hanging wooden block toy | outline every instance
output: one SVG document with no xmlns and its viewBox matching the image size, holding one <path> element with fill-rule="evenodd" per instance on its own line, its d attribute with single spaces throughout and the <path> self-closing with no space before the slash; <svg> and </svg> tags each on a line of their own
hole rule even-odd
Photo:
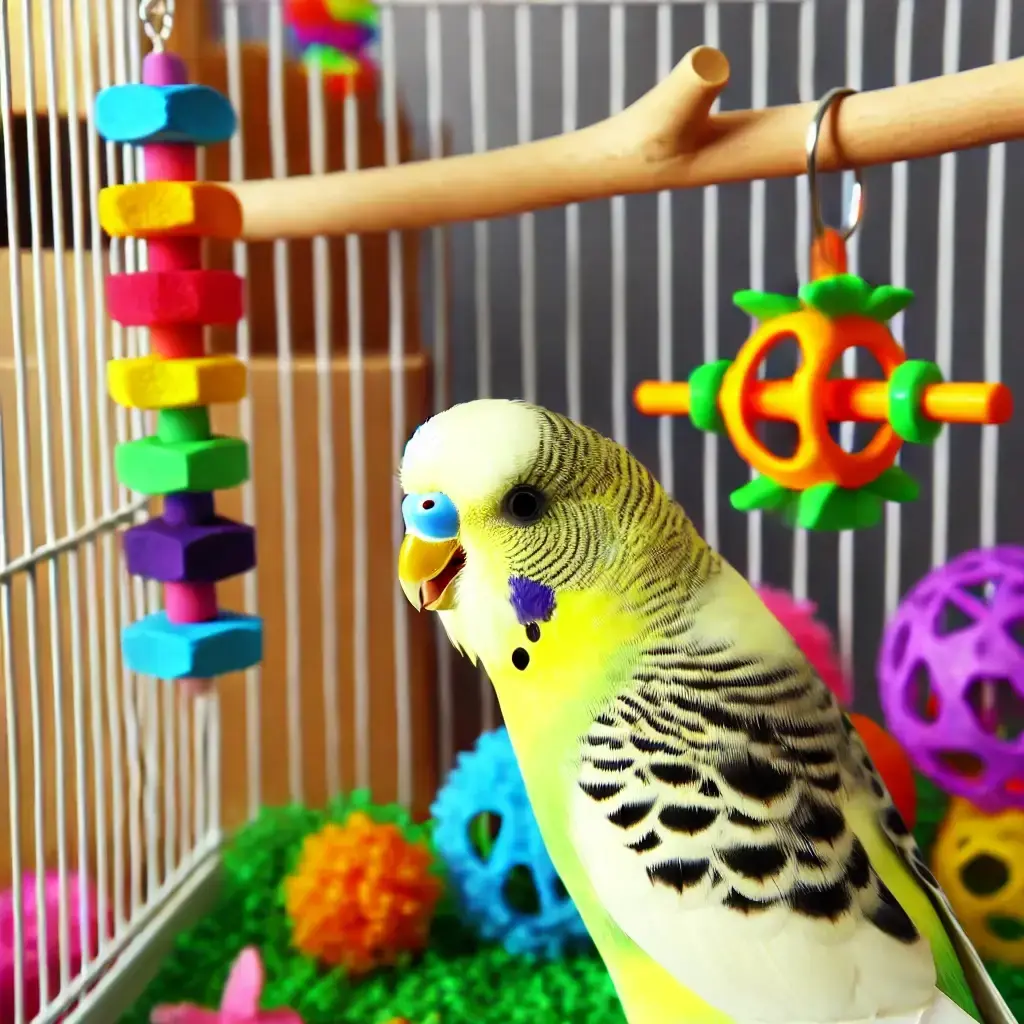
<svg viewBox="0 0 1024 1024">
<path fill-rule="evenodd" d="M 935 362 L 910 359 L 893 335 L 888 322 L 912 302 L 912 291 L 890 285 L 874 286 L 847 271 L 845 244 L 861 220 L 863 186 L 857 175 L 850 224 L 840 232 L 823 225 L 817 193 L 816 154 L 821 124 L 832 102 L 853 90 L 836 88 L 821 100 L 808 139 L 808 175 L 813 220 L 812 279 L 794 296 L 746 290 L 735 293 L 732 301 L 759 324 L 734 358 L 697 366 L 686 383 L 643 381 L 634 390 L 635 407 L 645 415 L 687 415 L 699 430 L 727 435 L 742 458 L 759 474 L 729 496 L 734 509 L 774 511 L 803 529 L 840 530 L 871 527 L 880 521 L 885 501 L 908 502 L 919 497 L 919 484 L 895 463 L 903 443 L 932 444 L 945 423 L 1002 424 L 1012 416 L 1012 393 L 1000 383 L 947 383 Z M 786 457 L 773 453 L 758 436 L 758 421 L 790 421 L 799 432 L 795 451 Z M 759 374 L 770 354 L 786 341 L 796 341 L 801 362 L 790 380 L 763 380 Z M 879 362 L 884 380 L 852 379 L 841 376 L 842 353 L 854 348 L 865 349 Z M 832 437 L 831 425 L 842 421 L 880 424 L 863 450 L 849 453 Z"/>
<path fill-rule="evenodd" d="M 328 92 L 345 94 L 351 90 L 372 87 L 376 80 L 376 67 L 369 50 L 378 37 L 379 15 L 377 6 L 370 0 L 285 0 L 284 15 L 307 66 L 318 66 Z"/>
<path fill-rule="evenodd" d="M 151 355 L 110 361 L 107 390 L 120 406 L 156 412 L 156 434 L 121 444 L 115 450 L 115 470 L 120 483 L 138 494 L 163 497 L 163 515 L 125 531 L 122 544 L 128 573 L 163 583 L 164 609 L 128 626 L 122 634 L 123 659 L 130 671 L 163 679 L 193 681 L 202 691 L 217 676 L 250 668 L 262 661 L 262 620 L 218 608 L 216 583 L 256 567 L 254 528 L 216 515 L 213 492 L 240 486 L 250 477 L 249 452 L 245 440 L 211 434 L 209 405 L 243 400 L 247 387 L 246 366 L 234 356 L 207 356 L 204 335 L 206 325 L 236 325 L 243 315 L 243 281 L 233 272 L 202 268 L 202 238 L 233 239 L 241 234 L 241 209 L 232 191 L 197 180 L 197 147 L 226 142 L 236 130 L 236 116 L 229 101 L 216 90 L 188 82 L 184 62 L 163 49 L 173 24 L 173 0 L 142 0 L 138 12 L 154 48 L 143 61 L 143 82 L 113 86 L 98 94 L 95 109 L 97 130 L 106 141 L 142 147 L 146 182 L 107 187 L 99 194 L 99 223 L 111 237 L 145 239 L 148 247 L 148 270 L 110 275 L 106 283 L 106 305 L 111 318 L 126 327 L 149 328 Z"/>
</svg>

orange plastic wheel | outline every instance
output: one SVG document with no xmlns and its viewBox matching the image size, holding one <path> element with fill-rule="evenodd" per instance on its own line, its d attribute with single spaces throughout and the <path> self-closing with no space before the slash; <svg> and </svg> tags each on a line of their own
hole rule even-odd
<svg viewBox="0 0 1024 1024">
<path fill-rule="evenodd" d="M 832 369 L 848 348 L 863 348 L 874 356 L 887 378 L 907 357 L 884 324 L 856 315 L 833 320 L 810 308 L 773 319 L 760 327 L 741 348 L 722 383 L 719 400 L 726 428 L 737 452 L 754 469 L 784 487 L 801 491 L 820 483 L 834 483 L 853 490 L 874 481 L 893 464 L 903 441 L 887 423 L 880 425 L 870 443 L 860 452 L 848 453 L 831 438 L 823 393 Z M 749 397 L 757 383 L 759 369 L 774 348 L 789 339 L 797 341 L 802 361 L 789 384 L 788 400 L 781 415 L 795 423 L 800 434 L 796 450 L 790 457 L 778 456 L 765 447 L 756 434 L 757 416 Z"/>
</svg>

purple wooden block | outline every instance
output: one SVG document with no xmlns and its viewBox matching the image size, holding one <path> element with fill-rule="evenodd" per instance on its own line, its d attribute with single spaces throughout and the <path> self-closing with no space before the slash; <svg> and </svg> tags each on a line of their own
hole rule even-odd
<svg viewBox="0 0 1024 1024">
<path fill-rule="evenodd" d="M 187 70 L 183 61 L 175 55 L 163 51 L 149 53 L 143 60 L 143 82 L 148 85 L 159 86 L 182 85 L 188 82 Z"/>
<path fill-rule="evenodd" d="M 253 527 L 216 516 L 203 524 L 174 523 L 162 518 L 156 518 L 127 530 L 123 537 L 123 549 L 128 572 L 133 575 L 166 583 L 190 582 L 199 583 L 217 582 L 252 570 L 256 565 L 255 534 Z"/>
<path fill-rule="evenodd" d="M 215 501 L 213 492 L 179 492 L 164 495 L 163 520 L 170 525 L 201 525 L 215 518 Z"/>
</svg>

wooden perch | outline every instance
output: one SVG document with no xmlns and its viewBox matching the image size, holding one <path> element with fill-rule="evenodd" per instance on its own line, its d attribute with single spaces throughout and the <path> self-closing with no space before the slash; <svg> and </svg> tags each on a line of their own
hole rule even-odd
<svg viewBox="0 0 1024 1024">
<path fill-rule="evenodd" d="M 244 237 L 250 240 L 424 228 L 446 223 L 506 216 L 532 210 L 625 194 L 799 175 L 806 171 L 805 137 L 818 103 L 708 115 L 711 107 L 729 80 L 729 60 L 715 48 L 699 47 L 689 52 L 666 78 L 623 112 L 577 131 L 525 144 L 480 153 L 357 171 L 233 183 L 243 207 Z M 825 171 L 910 160 L 1024 137 L 1024 57 L 1005 63 L 851 96 L 835 104 L 826 118 L 819 147 L 819 167 Z"/>
</svg>

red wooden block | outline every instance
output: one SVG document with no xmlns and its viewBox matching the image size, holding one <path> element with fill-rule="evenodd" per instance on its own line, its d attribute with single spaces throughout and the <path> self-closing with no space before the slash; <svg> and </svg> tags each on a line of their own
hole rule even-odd
<svg viewBox="0 0 1024 1024">
<path fill-rule="evenodd" d="M 149 334 L 152 353 L 166 359 L 189 359 L 202 358 L 205 354 L 204 328 L 201 326 L 187 325 L 152 327 Z"/>
<path fill-rule="evenodd" d="M 180 270 L 176 271 L 152 271 L 110 275 L 106 282 L 107 310 L 112 319 L 124 326 L 135 327 L 162 327 L 176 325 L 229 325 L 237 323 L 243 316 L 243 281 L 238 275 L 226 270 Z"/>
</svg>

